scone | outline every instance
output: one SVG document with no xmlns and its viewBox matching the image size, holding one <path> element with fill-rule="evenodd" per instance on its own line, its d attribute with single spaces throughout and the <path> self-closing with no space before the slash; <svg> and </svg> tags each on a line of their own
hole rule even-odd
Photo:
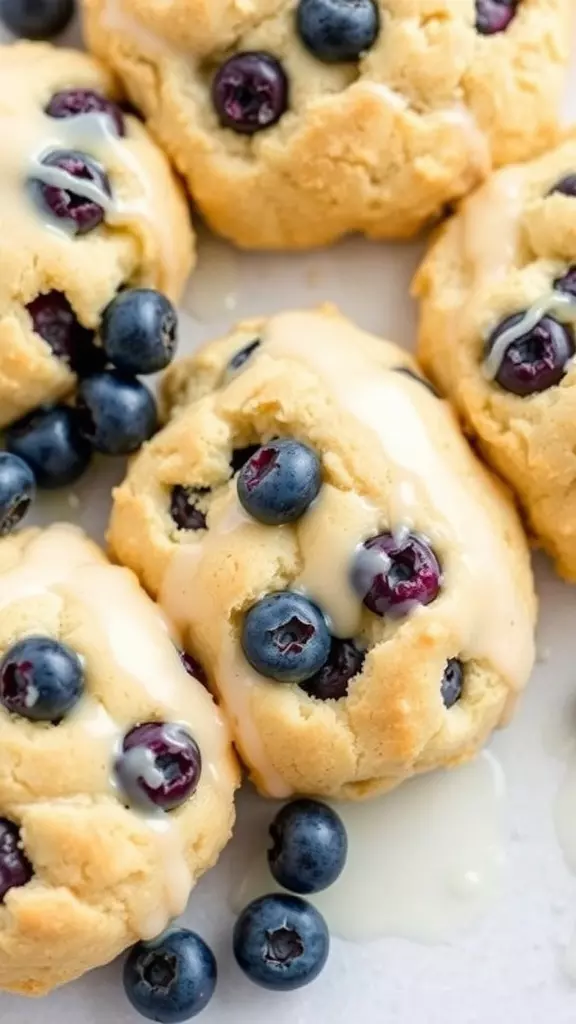
<svg viewBox="0 0 576 1024">
<path fill-rule="evenodd" d="M 184 909 L 193 883 L 214 861 L 229 837 L 233 818 L 233 794 L 239 778 L 227 726 L 205 688 L 186 670 L 162 616 L 127 570 L 111 566 L 98 548 L 73 526 L 55 525 L 43 531 L 32 529 L 0 541 L 0 989 L 36 996 L 110 960 L 136 940 L 155 936 Z"/>
<path fill-rule="evenodd" d="M 510 500 L 471 454 L 447 405 L 430 390 L 407 353 L 357 329 L 330 307 L 242 323 L 226 337 L 176 365 L 166 375 L 165 396 L 174 413 L 168 424 L 136 457 L 116 494 L 108 538 L 115 557 L 133 568 L 175 623 L 188 650 L 199 659 L 232 724 L 238 748 L 261 792 L 280 798 L 296 792 L 359 798 L 394 786 L 414 773 L 461 762 L 475 754 L 493 728 L 507 719 L 532 667 L 535 602 L 526 543 Z"/>
<path fill-rule="evenodd" d="M 516 492 L 533 535 L 554 559 L 559 571 L 567 578 L 576 581 L 576 368 L 574 360 L 576 311 L 576 136 L 573 132 L 558 148 L 530 163 L 500 171 L 467 202 L 439 234 L 416 277 L 414 291 L 421 301 L 420 356 L 430 374 L 456 403 L 467 430 L 477 441 L 486 457 Z"/>
<path fill-rule="evenodd" d="M 4 141 L 0 165 L 0 426 L 4 426 L 40 404 L 58 399 L 73 390 L 77 374 L 88 373 L 98 362 L 98 351 L 92 343 L 102 312 L 122 286 L 135 284 L 155 287 L 177 301 L 192 264 L 193 240 L 185 198 L 164 156 L 137 119 L 124 113 L 114 102 L 119 96 L 114 80 L 102 66 L 86 55 L 41 44 L 21 43 L 0 49 L 0 127 Z"/>
<path fill-rule="evenodd" d="M 556 114 L 570 39 L 570 0 L 271 0 L 83 0 L 87 44 L 119 72 L 131 97 L 187 181 L 194 200 L 213 229 L 245 248 L 294 249 L 323 245 L 354 231 L 379 239 L 411 236 L 484 178 L 490 166 L 525 158 L 551 144 L 556 134 Z"/>
</svg>

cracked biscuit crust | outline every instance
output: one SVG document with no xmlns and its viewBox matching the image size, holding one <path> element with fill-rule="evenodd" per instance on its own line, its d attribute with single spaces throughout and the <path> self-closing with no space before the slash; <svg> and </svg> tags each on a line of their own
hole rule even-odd
<svg viewBox="0 0 576 1024">
<path fill-rule="evenodd" d="M 133 459 L 125 482 L 116 490 L 108 537 L 114 557 L 131 567 L 175 622 L 192 654 L 199 658 L 233 726 L 236 743 L 258 787 L 267 795 L 282 796 L 295 792 L 358 798 L 393 787 L 412 774 L 463 761 L 475 754 L 492 729 L 510 716 L 516 695 L 528 679 L 533 657 L 532 633 L 535 607 L 527 547 L 509 498 L 473 457 L 459 433 L 448 406 L 406 370 L 417 370 L 407 353 L 360 331 L 329 307 L 315 312 L 286 314 L 240 324 L 230 335 L 171 367 L 164 380 L 164 402 L 173 414 L 165 428 Z M 351 637 L 367 651 L 363 667 L 351 681 L 344 699 L 319 700 L 295 685 L 277 683 L 251 672 L 238 642 L 245 611 L 267 593 L 289 588 L 305 590 L 334 623 L 344 622 L 337 635 Z M 385 529 L 409 529 L 428 537 L 444 570 L 443 591 L 435 602 L 399 619 L 377 617 L 350 591 L 349 574 L 359 543 Z M 232 473 L 246 447 L 276 436 L 293 436 L 313 446 L 322 456 L 323 485 L 317 501 L 296 524 L 279 528 L 263 526 L 240 512 Z M 174 487 L 193 489 L 206 520 L 206 529 L 180 529 L 170 513 Z M 447 709 L 440 694 L 443 674 L 451 658 L 460 658 L 465 669 L 462 699 Z"/>
</svg>

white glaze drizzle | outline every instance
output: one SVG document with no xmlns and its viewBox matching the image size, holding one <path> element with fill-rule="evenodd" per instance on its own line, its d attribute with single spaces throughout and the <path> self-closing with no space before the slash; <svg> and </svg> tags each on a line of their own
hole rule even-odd
<svg viewBox="0 0 576 1024">
<path fill-rule="evenodd" d="M 506 328 L 495 340 L 490 351 L 484 360 L 483 367 L 485 376 L 491 380 L 496 378 L 509 347 L 525 335 L 534 329 L 543 317 L 549 313 L 554 313 L 561 322 L 576 323 L 576 299 L 569 294 L 555 291 L 552 292 L 533 303 L 516 323 Z M 574 358 L 570 357 L 569 362 Z"/>
</svg>

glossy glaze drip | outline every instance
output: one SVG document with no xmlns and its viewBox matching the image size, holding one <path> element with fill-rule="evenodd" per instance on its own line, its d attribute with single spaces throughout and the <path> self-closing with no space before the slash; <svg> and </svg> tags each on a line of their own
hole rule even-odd
<svg viewBox="0 0 576 1024">
<path fill-rule="evenodd" d="M 508 348 L 522 337 L 534 329 L 544 316 L 551 314 L 563 323 L 576 323 L 576 298 L 566 293 L 552 291 L 535 302 L 529 308 L 517 322 L 504 330 L 495 340 L 490 352 L 484 361 L 483 368 L 485 376 L 490 380 L 495 379 L 500 369 Z M 568 362 L 572 361 L 572 356 Z"/>
</svg>

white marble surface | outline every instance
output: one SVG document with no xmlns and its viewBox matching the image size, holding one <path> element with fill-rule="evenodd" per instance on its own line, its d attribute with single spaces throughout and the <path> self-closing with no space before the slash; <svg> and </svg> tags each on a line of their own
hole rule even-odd
<svg viewBox="0 0 576 1024">
<path fill-rule="evenodd" d="M 230 941 L 233 916 L 226 902 L 232 876 L 247 857 L 253 821 L 267 812 L 249 792 L 241 795 L 237 834 L 218 866 L 194 891 L 185 920 L 211 943 L 218 958 L 221 979 L 214 1000 L 201 1018 L 203 1024 L 311 1024 L 319 1021 L 340 1024 L 361 1018 L 365 1024 L 521 1024 L 572 1024 L 576 1019 L 576 990 L 563 968 L 565 949 L 576 927 L 576 880 L 565 865 L 554 826 L 555 801 L 565 772 L 571 720 L 576 734 L 576 674 L 576 591 L 556 580 L 544 558 L 536 560 L 541 606 L 539 637 L 540 662 L 513 726 L 495 737 L 491 748 L 502 764 L 506 779 L 507 865 L 499 897 L 471 931 L 440 945 L 423 945 L 392 937 L 358 945 L 335 939 L 328 968 L 313 986 L 298 993 L 275 995 L 258 990 L 243 978 L 232 960 Z M 326 252 L 296 257 L 234 255 L 219 244 L 204 241 L 201 252 L 216 268 L 224 266 L 225 290 L 191 302 L 210 322 L 199 323 L 185 315 L 182 351 L 221 331 L 235 315 L 254 314 L 331 299 L 362 325 L 411 347 L 416 314 L 408 296 L 408 283 L 421 251 L 421 246 L 377 246 L 353 240 Z M 138 1020 L 126 1003 L 120 986 L 120 964 L 114 964 L 43 1000 L 32 1002 L 0 995 L 1 1024 L 96 1024 L 104 1019 L 124 1024 Z M 96 465 L 72 497 L 44 500 L 40 521 L 63 517 L 79 521 L 98 537 L 105 526 L 111 483 L 123 473 L 117 461 Z M 569 89 L 567 108 L 576 114 L 576 100 Z M 211 289 L 210 274 L 203 275 L 202 288 Z"/>
</svg>

